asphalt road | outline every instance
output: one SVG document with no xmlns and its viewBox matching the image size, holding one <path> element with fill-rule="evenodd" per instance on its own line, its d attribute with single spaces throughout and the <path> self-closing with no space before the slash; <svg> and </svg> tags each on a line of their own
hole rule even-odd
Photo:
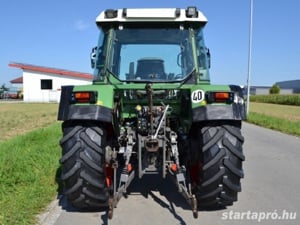
<svg viewBox="0 0 300 225">
<path fill-rule="evenodd" d="M 244 151 L 246 158 L 244 165 L 245 178 L 242 181 L 242 191 L 239 195 L 239 200 L 234 205 L 223 210 L 215 211 L 200 211 L 198 219 L 194 219 L 188 205 L 177 191 L 171 180 L 163 180 L 157 177 L 149 177 L 142 180 L 136 180 L 131 186 L 129 195 L 127 199 L 122 198 L 114 212 L 114 217 L 109 221 L 105 212 L 78 212 L 68 205 L 64 198 L 53 203 L 48 213 L 44 214 L 44 221 L 40 224 L 45 225 L 79 225 L 83 224 L 96 225 L 103 224 L 116 225 L 157 225 L 161 224 L 165 225 L 172 224 L 191 225 L 195 224 L 218 225 L 228 224 L 232 225 L 237 224 L 249 225 L 256 224 L 300 224 L 300 181 L 299 177 L 300 171 L 300 138 L 295 137 L 245 123 L 243 126 L 243 134 L 245 138 Z"/>
</svg>

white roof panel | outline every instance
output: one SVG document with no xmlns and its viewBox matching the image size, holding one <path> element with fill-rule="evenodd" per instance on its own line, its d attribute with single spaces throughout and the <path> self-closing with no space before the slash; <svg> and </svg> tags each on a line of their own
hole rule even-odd
<svg viewBox="0 0 300 225">
<path fill-rule="evenodd" d="M 162 18 L 160 19 L 167 18 L 176 18 L 176 17 L 175 13 L 176 9 L 127 9 L 127 14 L 126 18 Z"/>
<path fill-rule="evenodd" d="M 117 12 L 117 16 L 113 18 L 105 18 L 105 11 L 101 12 L 99 16 L 96 18 L 96 22 L 100 23 L 119 22 L 152 22 L 150 21 L 157 22 L 161 21 L 168 22 L 201 22 L 206 23 L 207 19 L 200 10 L 198 13 L 198 17 L 186 17 L 186 9 L 166 8 L 149 8 L 145 9 L 120 9 L 116 10 Z M 176 10 L 179 11 L 180 13 L 176 15 Z"/>
</svg>

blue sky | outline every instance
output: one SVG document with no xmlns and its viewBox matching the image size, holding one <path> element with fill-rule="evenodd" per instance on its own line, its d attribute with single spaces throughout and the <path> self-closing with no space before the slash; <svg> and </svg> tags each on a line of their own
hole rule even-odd
<svg viewBox="0 0 300 225">
<path fill-rule="evenodd" d="M 135 0 L 113 0 L 107 1 L 87 0 L 46 0 L 42 1 L 32 0 L 1 0 L 0 6 L 1 10 L 0 19 L 0 85 L 10 86 L 9 81 L 22 75 L 22 70 L 8 67 L 9 62 L 18 62 L 92 73 L 89 56 L 92 47 L 98 42 L 98 32 L 95 22 L 96 16 L 103 10 L 107 8 L 179 7 L 196 6 L 205 14 L 208 20 L 205 30 L 206 45 L 210 48 L 212 57 L 211 78 L 212 82 L 218 84 L 238 84 L 243 85 L 247 83 L 250 0 L 153 0 L 149 1 Z M 300 0 L 253 0 L 254 5 L 251 85 L 271 85 L 278 81 L 300 79 Z"/>
</svg>

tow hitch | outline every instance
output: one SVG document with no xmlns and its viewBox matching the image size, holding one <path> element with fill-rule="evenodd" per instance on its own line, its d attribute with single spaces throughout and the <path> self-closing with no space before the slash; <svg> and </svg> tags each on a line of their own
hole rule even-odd
<svg viewBox="0 0 300 225">
<path fill-rule="evenodd" d="M 135 141 L 133 133 L 129 131 L 126 138 L 127 142 L 126 146 L 122 147 L 118 153 L 123 155 L 125 160 L 125 164 L 120 175 L 119 183 L 117 185 L 117 171 L 119 167 L 117 157 L 117 152 L 113 150 L 109 147 L 106 148 L 106 162 L 109 167 L 113 170 L 113 175 L 112 179 L 113 183 L 113 189 L 110 193 L 109 201 L 108 214 L 108 218 L 111 219 L 113 218 L 113 212 L 121 198 L 127 193 L 127 189 L 131 183 L 135 176 L 135 171 L 130 163 L 130 159 L 133 153 L 133 148 Z M 190 206 L 193 214 L 193 218 L 198 218 L 198 214 L 197 201 L 196 196 L 192 194 L 190 182 L 187 182 L 186 175 L 186 170 L 184 166 L 179 167 L 178 151 L 177 146 L 176 135 L 174 132 L 170 132 L 170 139 L 171 149 L 174 160 L 171 162 L 165 160 L 163 164 L 164 168 L 163 177 L 164 179 L 167 171 L 176 180 L 176 184 L 179 192 L 186 200 Z M 144 174 L 155 174 L 155 170 L 150 170 L 147 168 L 143 170 L 140 167 L 139 172 L 140 179 Z M 142 159 L 140 156 L 139 158 L 140 162 Z M 142 150 L 139 150 L 140 155 Z M 141 165 L 141 162 L 138 164 Z"/>
</svg>

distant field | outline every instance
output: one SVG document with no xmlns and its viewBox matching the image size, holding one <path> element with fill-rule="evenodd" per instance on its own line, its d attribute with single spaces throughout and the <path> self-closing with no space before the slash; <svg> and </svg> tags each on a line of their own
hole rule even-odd
<svg viewBox="0 0 300 225">
<path fill-rule="evenodd" d="M 57 120 L 58 104 L 46 104 L 16 103 L 6 103 L 0 102 L 0 142 L 35 129 L 41 128 L 54 123 Z"/>
<path fill-rule="evenodd" d="M 275 130 L 277 130 L 289 134 L 300 136 L 300 106 L 279 105 L 277 104 L 258 103 L 250 102 L 250 112 L 247 117 L 247 121 L 254 124 Z"/>
<path fill-rule="evenodd" d="M 300 107 L 298 106 L 280 105 L 276 104 L 260 103 L 255 102 L 251 102 L 250 105 L 250 112 L 252 112 L 261 113 L 266 115 L 275 117 L 289 120 L 290 121 L 296 121 L 300 122 Z"/>
</svg>

